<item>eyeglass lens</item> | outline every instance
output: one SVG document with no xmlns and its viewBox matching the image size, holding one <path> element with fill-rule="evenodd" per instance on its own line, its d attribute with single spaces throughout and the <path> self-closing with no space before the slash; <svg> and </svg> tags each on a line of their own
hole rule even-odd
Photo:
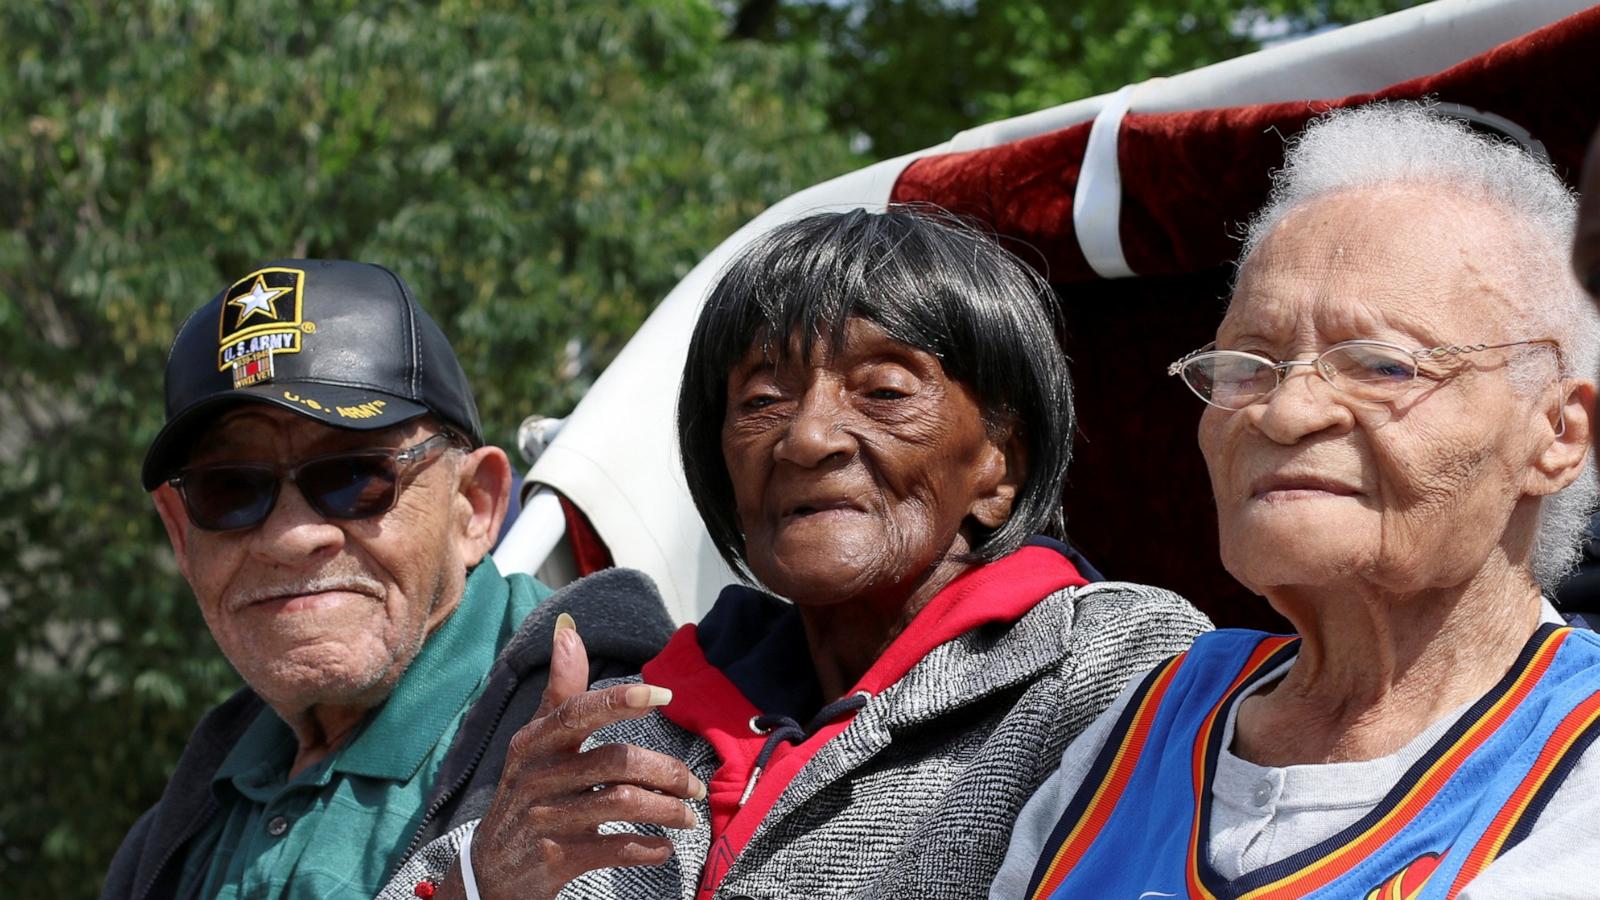
<svg viewBox="0 0 1600 900">
<path fill-rule="evenodd" d="M 310 461 L 293 470 L 293 480 L 308 504 L 322 516 L 339 519 L 363 519 L 389 510 L 395 502 L 399 475 L 394 457 L 386 453 L 355 453 Z M 254 526 L 265 520 L 275 505 L 280 483 L 279 474 L 273 467 L 251 464 L 202 466 L 185 473 L 181 491 L 191 520 L 200 528 L 211 530 L 231 530 Z"/>
<path fill-rule="evenodd" d="M 1277 385 L 1277 374 L 1264 359 L 1225 351 L 1220 351 L 1195 358 L 1183 370 L 1183 376 L 1191 388 L 1203 399 L 1216 405 L 1231 409 L 1242 408 L 1271 392 Z"/>
<path fill-rule="evenodd" d="M 1333 385 L 1364 399 L 1376 400 L 1392 398 L 1412 380 L 1416 373 L 1416 361 L 1401 349 L 1373 343 L 1351 343 L 1329 349 L 1316 360 L 1315 365 L 1320 375 Z M 1191 388 L 1206 401 L 1228 409 L 1241 409 L 1266 397 L 1279 385 L 1281 364 L 1276 366 L 1263 358 L 1235 351 L 1215 351 L 1195 357 L 1183 370 L 1183 376 Z"/>
<path fill-rule="evenodd" d="M 250 526 L 264 520 L 269 513 L 276 499 L 279 483 L 278 475 L 268 467 L 239 465 L 198 468 L 186 474 L 181 486 L 181 493 L 191 520 L 198 527 L 210 530 L 231 530 Z"/>
</svg>

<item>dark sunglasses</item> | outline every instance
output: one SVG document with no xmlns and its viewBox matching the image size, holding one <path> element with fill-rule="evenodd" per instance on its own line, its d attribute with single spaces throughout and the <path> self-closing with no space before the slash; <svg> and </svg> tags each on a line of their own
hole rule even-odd
<svg viewBox="0 0 1600 900">
<path fill-rule="evenodd" d="M 217 532 L 255 527 L 266 520 L 274 508 L 284 477 L 295 484 L 311 509 L 329 519 L 363 519 L 390 511 L 397 501 L 401 479 L 408 472 L 455 442 L 454 436 L 444 431 L 407 448 L 362 450 L 319 456 L 294 465 L 226 462 L 187 467 L 168 480 L 181 496 L 190 520 L 198 528 Z"/>
</svg>

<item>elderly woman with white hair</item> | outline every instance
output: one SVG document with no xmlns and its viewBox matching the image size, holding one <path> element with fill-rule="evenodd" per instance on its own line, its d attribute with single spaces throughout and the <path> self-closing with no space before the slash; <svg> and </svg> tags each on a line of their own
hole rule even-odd
<svg viewBox="0 0 1600 900">
<path fill-rule="evenodd" d="M 1567 266 L 1575 199 L 1546 164 L 1417 106 L 1394 104 L 1338 113 L 1313 123 L 1291 149 L 1268 205 L 1251 224 L 1233 295 L 1214 341 L 1170 367 L 1207 404 L 1198 430 L 1218 509 L 1222 562 L 1294 625 L 1297 636 L 1218 631 L 1138 680 L 1065 751 L 1060 769 L 1023 809 L 991 897 L 1255 898 L 1596 897 L 1593 868 L 1600 857 L 1600 702 L 1600 638 L 1562 625 L 1544 596 L 1575 563 L 1597 484 L 1588 456 L 1600 323 Z"/>
</svg>

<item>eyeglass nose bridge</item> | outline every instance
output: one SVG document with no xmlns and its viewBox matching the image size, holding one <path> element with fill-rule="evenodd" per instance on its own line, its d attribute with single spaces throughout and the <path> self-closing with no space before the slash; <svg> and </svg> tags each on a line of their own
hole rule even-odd
<svg viewBox="0 0 1600 900">
<path fill-rule="evenodd" d="M 316 464 L 316 459 L 303 463 L 282 469 L 273 492 L 273 502 L 269 507 L 267 513 L 257 525 L 264 526 L 284 507 L 285 498 L 293 495 L 299 497 L 298 502 L 320 522 L 327 523 L 342 518 L 333 514 L 322 496 L 301 479 L 307 463 Z M 286 482 L 291 490 L 285 490 Z"/>
<path fill-rule="evenodd" d="M 1275 373 L 1275 383 L 1272 390 L 1261 396 L 1262 401 L 1275 393 L 1285 382 L 1290 375 L 1290 371 L 1293 367 L 1302 366 L 1310 367 L 1316 375 L 1329 385 L 1338 388 L 1339 386 L 1323 362 L 1322 357 L 1318 356 L 1310 359 L 1289 360 L 1273 363 L 1269 366 Z"/>
</svg>

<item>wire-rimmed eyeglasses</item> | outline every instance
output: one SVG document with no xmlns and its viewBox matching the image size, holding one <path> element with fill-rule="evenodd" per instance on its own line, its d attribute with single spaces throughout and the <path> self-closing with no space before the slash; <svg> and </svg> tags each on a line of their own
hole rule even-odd
<svg viewBox="0 0 1600 900">
<path fill-rule="evenodd" d="M 1333 344 L 1313 359 L 1276 361 L 1257 354 L 1238 350 L 1216 350 L 1212 342 L 1167 366 L 1168 375 L 1179 375 L 1187 386 L 1207 404 L 1226 410 L 1239 410 L 1266 398 L 1281 385 L 1289 368 L 1307 365 L 1332 386 L 1360 399 L 1378 402 L 1396 399 L 1406 391 L 1417 377 L 1424 362 L 1491 350 L 1526 345 L 1547 345 L 1556 351 L 1559 365 L 1561 352 L 1556 340 L 1545 338 L 1493 344 L 1449 345 L 1412 350 L 1378 340 L 1353 340 Z"/>
</svg>

